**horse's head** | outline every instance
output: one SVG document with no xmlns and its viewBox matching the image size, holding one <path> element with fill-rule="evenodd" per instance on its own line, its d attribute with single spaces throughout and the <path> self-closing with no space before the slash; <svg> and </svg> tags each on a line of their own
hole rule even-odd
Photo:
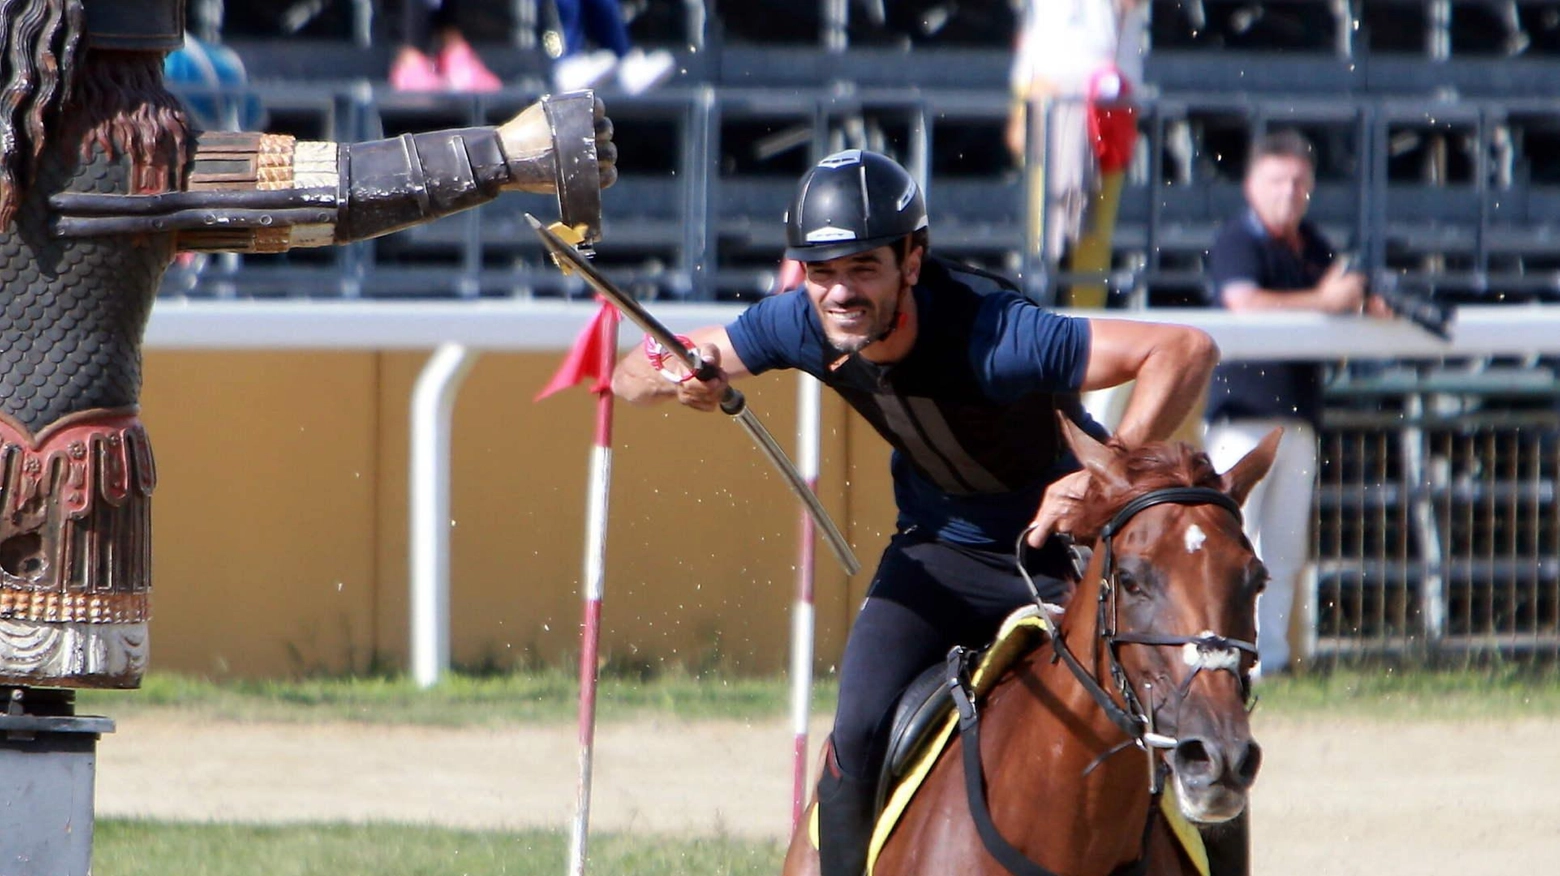
<svg viewBox="0 0 1560 876">
<path fill-rule="evenodd" d="M 1249 671 L 1255 659 L 1255 605 L 1267 574 L 1242 531 L 1238 506 L 1271 466 L 1281 432 L 1277 429 L 1223 475 L 1215 472 L 1206 455 L 1182 443 L 1156 443 L 1130 451 L 1098 442 L 1064 419 L 1064 430 L 1078 458 L 1093 475 L 1093 486 L 1073 535 L 1095 540 L 1093 559 L 1069 611 L 1094 613 L 1103 647 L 1094 667 L 1115 677 L 1098 676 L 1102 685 L 1116 687 L 1132 718 L 1141 719 L 1144 743 L 1163 750 L 1185 816 L 1199 822 L 1223 822 L 1241 813 L 1261 762 L 1261 750 L 1252 738 L 1248 717 Z"/>
</svg>

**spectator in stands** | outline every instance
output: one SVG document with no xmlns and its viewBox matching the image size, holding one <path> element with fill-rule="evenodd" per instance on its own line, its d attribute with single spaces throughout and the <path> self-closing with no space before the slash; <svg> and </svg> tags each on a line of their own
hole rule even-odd
<svg viewBox="0 0 1560 876">
<path fill-rule="evenodd" d="M 499 90 L 503 83 L 481 60 L 459 29 L 456 22 L 458 0 L 404 0 L 402 41 L 392 65 L 389 77 L 392 87 L 405 91 L 446 91 L 487 92 Z"/>
<path fill-rule="evenodd" d="M 1270 474 L 1250 492 L 1245 505 L 1246 529 L 1271 578 L 1259 602 L 1259 674 L 1274 675 L 1290 667 L 1289 625 L 1296 584 L 1308 557 L 1311 503 L 1317 460 L 1315 431 L 1323 405 L 1320 365 L 1294 362 L 1230 362 L 1216 368 L 1205 412 L 1205 446 L 1216 468 L 1229 465 L 1251 449 L 1275 425 L 1286 430 Z M 1305 218 L 1314 182 L 1315 167 L 1311 144 L 1297 132 L 1286 130 L 1259 137 L 1250 151 L 1244 183 L 1247 210 L 1223 226 L 1208 256 L 1208 304 L 1241 313 L 1299 310 L 1336 314 L 1392 315 L 1376 298 L 1367 299 L 1364 275 L 1346 270 L 1316 227 Z"/>
<path fill-rule="evenodd" d="M 1034 179 L 1044 188 L 1029 192 L 1030 211 L 1036 213 L 1047 203 L 1048 211 L 1039 217 L 1048 260 L 1055 265 L 1067 254 L 1070 270 L 1078 272 L 1104 271 L 1110 269 L 1111 241 L 1124 171 L 1131 159 L 1137 132 L 1132 110 L 1121 105 L 1142 81 L 1148 3 L 1138 0 L 1025 0 L 1010 75 L 1013 101 L 1006 137 L 1009 148 L 1020 167 L 1029 161 L 1045 163 Z M 1058 298 L 1058 305 L 1105 307 L 1106 289 L 1102 283 L 1077 283 Z"/>
<path fill-rule="evenodd" d="M 554 85 L 559 92 L 599 86 L 615 73 L 619 88 L 631 95 L 638 95 L 664 82 L 675 73 L 675 59 L 665 50 L 646 52 L 632 45 L 618 0 L 555 0 L 563 42 L 562 53 L 553 70 Z M 598 47 L 595 51 L 586 51 L 588 43 Z"/>
<path fill-rule="evenodd" d="M 898 163 L 878 153 L 849 149 L 825 158 L 801 180 L 787 217 L 787 257 L 805 265 L 805 289 L 763 299 L 730 324 L 694 332 L 692 341 L 717 375 L 705 381 L 661 370 L 679 361 L 650 351 L 627 355 L 613 376 L 614 392 L 637 404 L 675 399 L 698 410 L 714 410 L 730 379 L 783 368 L 804 370 L 838 391 L 894 448 L 892 471 L 900 520 L 845 644 L 834 732 L 817 790 L 821 876 L 862 876 L 873 819 L 876 772 L 885 752 L 890 710 L 903 689 L 956 645 L 984 646 L 1010 612 L 1034 601 L 1015 563 L 1015 544 L 1027 531 L 1033 550 L 1022 556 L 1045 600 L 1064 601 L 1074 575 L 1065 546 L 1047 536 L 1065 530 L 1092 476 L 1079 469 L 1064 441 L 1057 415 L 1063 412 L 1101 439 L 1107 436 L 1078 408 L 1078 391 L 1138 380 L 1115 440 L 1128 448 L 1165 436 L 1188 415 L 1218 355 L 1210 339 L 1197 329 L 1143 322 L 1064 317 L 1028 302 L 1006 279 L 929 256 L 926 205 L 915 180 Z"/>
</svg>

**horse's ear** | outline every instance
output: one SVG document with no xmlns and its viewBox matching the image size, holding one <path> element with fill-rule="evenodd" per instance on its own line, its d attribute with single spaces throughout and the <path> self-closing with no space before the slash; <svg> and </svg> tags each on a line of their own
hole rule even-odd
<svg viewBox="0 0 1560 876">
<path fill-rule="evenodd" d="M 1126 483 L 1115 464 L 1120 452 L 1100 442 L 1074 422 L 1066 413 L 1058 410 L 1057 414 L 1063 436 L 1082 465 L 1094 475 L 1098 482 L 1117 489 L 1125 487 Z"/>
<path fill-rule="evenodd" d="M 1271 431 L 1250 451 L 1221 476 L 1224 490 L 1239 503 L 1243 504 L 1250 491 L 1268 472 L 1272 466 L 1283 431 L 1282 427 L 1277 427 Z"/>
</svg>

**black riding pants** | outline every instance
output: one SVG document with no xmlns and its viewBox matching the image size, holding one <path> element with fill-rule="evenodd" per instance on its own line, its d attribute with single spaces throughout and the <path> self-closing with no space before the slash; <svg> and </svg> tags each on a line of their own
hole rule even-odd
<svg viewBox="0 0 1560 876">
<path fill-rule="evenodd" d="M 841 669 L 838 704 L 832 739 L 841 770 L 858 779 L 872 779 L 884 756 L 893 706 L 904 689 L 929 667 L 945 660 L 948 650 L 955 645 L 978 647 L 990 642 L 1006 615 L 1034 600 L 1017 569 L 1013 550 L 984 550 L 938 541 L 913 529 L 895 535 L 885 551 L 864 604 L 848 636 Z M 1066 560 L 1065 549 L 1053 544 L 1043 551 L 1027 551 L 1026 565 L 1042 597 L 1049 602 L 1062 602 L 1069 589 L 1061 578 Z"/>
</svg>

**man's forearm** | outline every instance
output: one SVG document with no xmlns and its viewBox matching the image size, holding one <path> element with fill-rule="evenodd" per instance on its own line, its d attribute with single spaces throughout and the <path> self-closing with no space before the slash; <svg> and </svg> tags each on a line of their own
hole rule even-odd
<svg viewBox="0 0 1560 876">
<path fill-rule="evenodd" d="M 1155 348 L 1145 357 L 1136 375 L 1131 397 L 1115 434 L 1118 441 L 1129 447 L 1169 438 L 1193 410 L 1206 390 L 1212 371 L 1219 358 L 1218 348 L 1210 336 L 1200 330 L 1186 329 Z"/>
<path fill-rule="evenodd" d="M 1301 311 L 1322 312 L 1326 311 L 1325 303 L 1317 289 L 1279 291 L 1253 286 L 1247 286 L 1237 289 L 1227 290 L 1223 295 L 1225 306 L 1232 312 L 1285 311 Z"/>
</svg>

